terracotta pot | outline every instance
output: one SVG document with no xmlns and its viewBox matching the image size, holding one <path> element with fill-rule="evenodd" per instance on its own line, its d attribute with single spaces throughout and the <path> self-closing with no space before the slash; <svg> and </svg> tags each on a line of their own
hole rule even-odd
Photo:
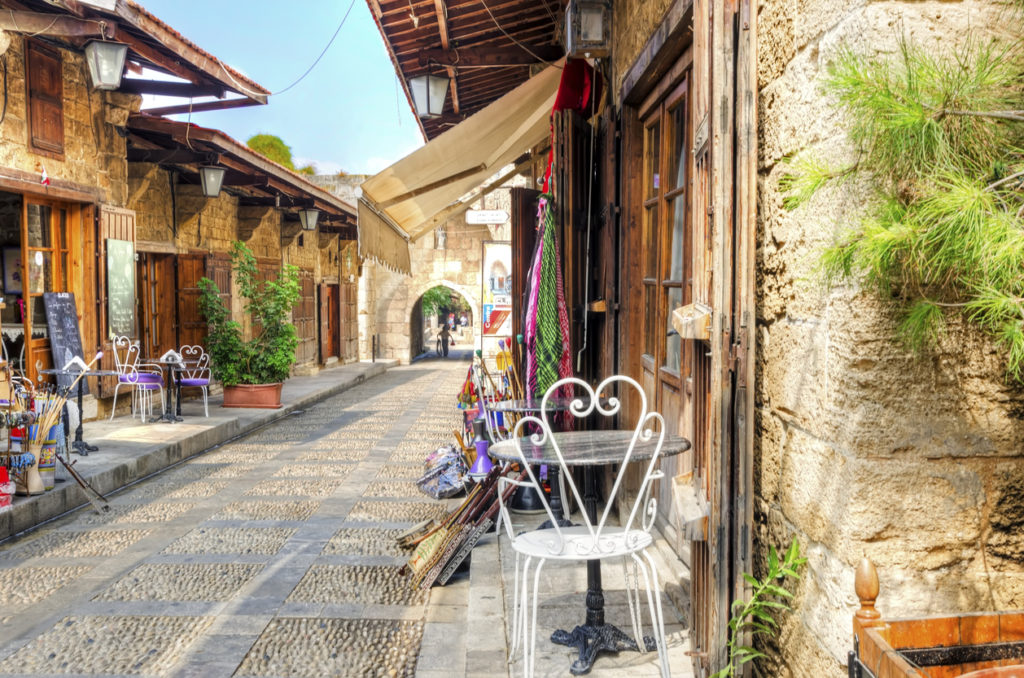
<svg viewBox="0 0 1024 678">
<path fill-rule="evenodd" d="M 965 674 L 962 674 L 961 678 L 1024 678 L 1024 665 L 1009 666 L 983 669 Z"/>
<path fill-rule="evenodd" d="M 269 384 L 225 386 L 223 390 L 224 398 L 223 407 L 277 409 L 281 407 L 281 397 L 282 382 Z"/>
</svg>

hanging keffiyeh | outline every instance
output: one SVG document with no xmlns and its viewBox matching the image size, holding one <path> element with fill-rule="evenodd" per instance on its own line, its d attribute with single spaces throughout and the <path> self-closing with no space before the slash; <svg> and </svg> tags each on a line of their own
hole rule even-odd
<svg viewBox="0 0 1024 678">
<path fill-rule="evenodd" d="M 560 378 L 572 376 L 569 324 L 563 289 L 560 255 L 550 194 L 541 197 L 541 222 L 538 247 L 530 272 L 530 292 L 526 320 L 527 374 L 528 391 L 538 399 Z M 565 387 L 559 395 L 567 398 L 572 396 L 572 387 Z"/>
</svg>

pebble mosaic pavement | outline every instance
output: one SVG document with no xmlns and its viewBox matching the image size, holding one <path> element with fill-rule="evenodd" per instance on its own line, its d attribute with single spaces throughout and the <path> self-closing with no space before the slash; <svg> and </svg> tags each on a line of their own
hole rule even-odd
<svg viewBox="0 0 1024 678">
<path fill-rule="evenodd" d="M 411 481 L 419 475 L 425 454 L 447 439 L 460 418 L 451 403 L 465 376 L 465 364 L 452 361 L 398 368 L 235 442 L 198 457 L 111 497 L 111 512 L 101 516 L 86 508 L 0 547 L 0 675 L 215 676 L 413 676 L 427 617 L 427 593 L 412 590 L 399 568 L 408 557 L 394 543 L 394 536 L 419 520 L 441 514 L 445 507 L 416 492 Z"/>
</svg>

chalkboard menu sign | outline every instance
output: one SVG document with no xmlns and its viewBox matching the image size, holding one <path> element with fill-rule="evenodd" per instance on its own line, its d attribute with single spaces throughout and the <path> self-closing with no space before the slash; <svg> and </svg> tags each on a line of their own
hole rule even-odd
<svg viewBox="0 0 1024 678">
<path fill-rule="evenodd" d="M 73 293 L 51 293 L 42 295 L 45 309 L 52 355 L 55 368 L 60 369 L 75 357 L 85 360 L 84 356 L 78 322 L 75 298 Z M 71 375 L 63 375 L 56 375 L 59 386 L 67 388 L 75 378 Z M 83 380 L 83 393 L 88 393 L 88 384 Z"/>
<path fill-rule="evenodd" d="M 134 242 L 125 240 L 106 239 L 107 265 L 108 329 L 110 339 L 119 336 L 132 336 L 135 332 L 135 271 Z"/>
</svg>

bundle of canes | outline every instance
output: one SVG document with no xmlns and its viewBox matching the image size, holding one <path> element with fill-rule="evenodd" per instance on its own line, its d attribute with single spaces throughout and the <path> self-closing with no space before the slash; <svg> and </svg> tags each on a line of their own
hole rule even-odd
<svg viewBox="0 0 1024 678">
<path fill-rule="evenodd" d="M 58 423 L 69 395 L 85 375 L 104 355 L 100 350 L 78 375 L 66 389 L 62 389 L 49 400 L 44 412 L 40 415 L 33 439 L 34 443 L 41 443 L 46 440 L 51 428 Z"/>
</svg>

